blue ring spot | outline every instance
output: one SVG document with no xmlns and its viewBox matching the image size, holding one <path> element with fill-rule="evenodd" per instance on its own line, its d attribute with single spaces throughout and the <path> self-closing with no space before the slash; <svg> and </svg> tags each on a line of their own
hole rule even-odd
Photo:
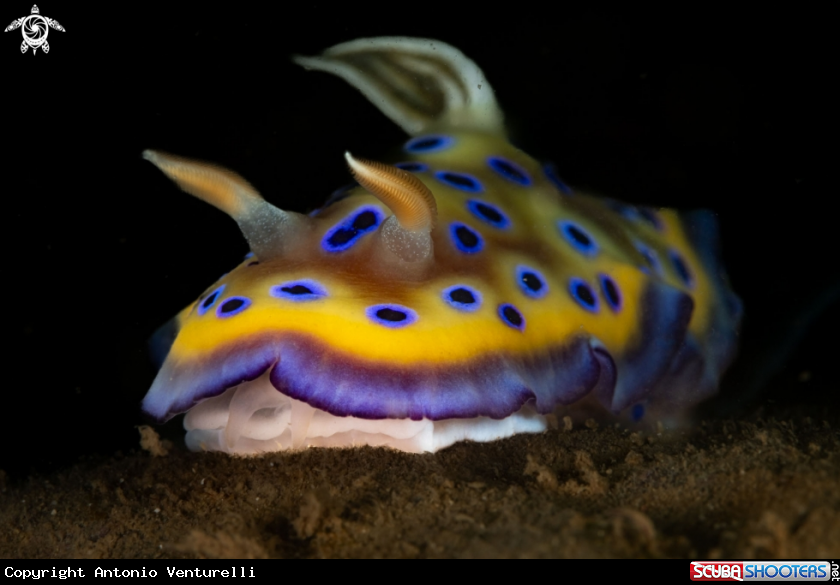
<svg viewBox="0 0 840 585">
<path fill-rule="evenodd" d="M 516 267 L 516 282 L 524 294 L 532 298 L 538 299 L 544 297 L 548 292 L 548 286 L 540 272 L 527 266 L 521 265 Z"/>
<path fill-rule="evenodd" d="M 384 218 L 383 212 L 377 207 L 366 205 L 360 207 L 327 232 L 322 239 L 322 247 L 328 252 L 342 252 L 353 246 L 361 236 L 377 228 Z"/>
<path fill-rule="evenodd" d="M 618 202 L 612 202 L 610 207 L 626 219 L 633 222 L 641 222 L 642 217 L 638 210 L 633 206 L 628 205 Z"/>
<path fill-rule="evenodd" d="M 660 231 L 664 231 L 665 225 L 659 214 L 653 209 L 649 207 L 637 207 L 613 200 L 607 200 L 606 203 L 608 207 L 626 219 L 636 223 L 641 223 Z"/>
<path fill-rule="evenodd" d="M 483 187 L 479 181 L 474 177 L 468 174 L 449 171 L 439 171 L 434 174 L 436 179 L 445 184 L 456 189 L 470 193 L 479 193 L 483 191 Z"/>
<path fill-rule="evenodd" d="M 443 150 L 452 146 L 455 142 L 453 138 L 445 135 L 429 135 L 412 138 L 404 144 L 404 151 L 411 153 L 424 153 L 437 152 Z"/>
<path fill-rule="evenodd" d="M 445 288 L 442 292 L 442 297 L 445 302 L 456 309 L 467 312 L 475 312 L 481 305 L 483 300 L 480 292 L 474 288 L 464 285 L 459 284 Z"/>
<path fill-rule="evenodd" d="M 463 223 L 457 222 L 452 222 L 450 226 L 450 232 L 453 242 L 458 250 L 466 254 L 473 254 L 482 250 L 484 243 L 483 239 L 479 233 Z"/>
<path fill-rule="evenodd" d="M 246 260 L 254 256 L 254 254 L 253 252 L 249 252 L 244 256 L 243 260 Z"/>
<path fill-rule="evenodd" d="M 569 291 L 573 298 L 585 309 L 596 314 L 599 309 L 599 305 L 598 298 L 591 286 L 581 278 L 573 277 L 569 281 Z"/>
<path fill-rule="evenodd" d="M 643 272 L 650 274 L 651 273 L 661 276 L 663 273 L 662 265 L 655 250 L 654 250 L 642 242 L 636 241 L 634 244 L 637 250 L 643 257 L 647 265 L 640 267 Z"/>
<path fill-rule="evenodd" d="M 634 422 L 638 421 L 644 416 L 645 412 L 645 406 L 642 404 L 635 404 L 631 409 L 631 417 Z"/>
<path fill-rule="evenodd" d="M 496 206 L 481 200 L 473 199 L 467 200 L 467 208 L 477 218 L 494 227 L 501 229 L 505 229 L 510 226 L 510 221 L 506 214 Z"/>
<path fill-rule="evenodd" d="M 416 161 L 397 162 L 394 166 L 408 172 L 423 172 L 428 170 L 428 165 L 424 163 Z"/>
<path fill-rule="evenodd" d="M 497 156 L 491 156 L 486 160 L 491 169 L 506 179 L 514 183 L 524 186 L 529 186 L 532 182 L 531 178 L 523 168 L 510 160 Z"/>
<path fill-rule="evenodd" d="M 227 318 L 240 313 L 248 308 L 251 304 L 251 300 L 246 297 L 236 296 L 232 296 L 221 302 L 216 310 L 216 316 L 220 318 Z"/>
<path fill-rule="evenodd" d="M 574 194 L 571 188 L 563 181 L 560 178 L 553 163 L 545 163 L 543 166 L 543 171 L 547 179 L 562 193 L 566 195 L 572 195 Z"/>
<path fill-rule="evenodd" d="M 391 328 L 401 328 L 416 322 L 418 319 L 417 313 L 411 309 L 400 305 L 392 304 L 382 304 L 369 307 L 365 310 L 367 317 L 376 323 Z"/>
<path fill-rule="evenodd" d="M 520 331 L 524 331 L 525 327 L 525 319 L 516 307 L 508 303 L 499 304 L 498 313 L 504 323 L 509 326 Z"/>
<path fill-rule="evenodd" d="M 320 299 L 328 296 L 326 289 L 316 281 L 308 279 L 303 279 L 287 282 L 270 287 L 270 292 L 271 296 L 297 302 L 311 301 Z"/>
<path fill-rule="evenodd" d="M 567 242 L 579 252 L 585 255 L 591 257 L 597 254 L 598 250 L 598 246 L 594 239 L 586 230 L 576 223 L 568 220 L 563 220 L 558 222 L 558 228 Z"/>
<path fill-rule="evenodd" d="M 681 255 L 677 251 L 673 250 L 669 250 L 669 258 L 672 265 L 679 278 L 688 288 L 693 288 L 695 284 L 694 278 L 687 264 Z"/>
<path fill-rule="evenodd" d="M 652 209 L 647 207 L 639 207 L 638 212 L 639 216 L 652 227 L 658 231 L 664 231 L 664 224 L 658 213 Z"/>
<path fill-rule="evenodd" d="M 200 316 L 204 315 L 215 303 L 218 298 L 224 290 L 226 285 L 222 285 L 216 289 L 199 302 L 197 311 L 197 315 Z"/>
<path fill-rule="evenodd" d="M 599 279 L 602 293 L 608 305 L 614 312 L 618 312 L 621 310 L 623 302 L 622 296 L 619 288 L 614 279 L 605 274 L 600 274 Z"/>
</svg>

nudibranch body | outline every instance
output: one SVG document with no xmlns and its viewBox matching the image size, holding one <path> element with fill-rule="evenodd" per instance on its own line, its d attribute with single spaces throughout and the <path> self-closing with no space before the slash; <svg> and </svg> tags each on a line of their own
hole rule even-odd
<svg viewBox="0 0 840 585">
<path fill-rule="evenodd" d="M 546 415 L 560 409 L 600 409 L 607 417 L 673 419 L 710 394 L 733 357 L 742 304 L 729 289 L 717 257 L 716 224 L 710 212 L 687 213 L 642 208 L 572 192 L 553 172 L 507 142 L 500 110 L 480 69 L 456 49 L 438 41 L 397 37 L 358 40 L 333 47 L 317 58 L 295 58 L 304 67 L 332 72 L 347 80 L 411 135 L 394 166 L 345 156 L 358 185 L 332 198 L 325 207 L 307 216 L 283 211 L 266 202 L 243 178 L 222 168 L 152 151 L 143 154 L 185 190 L 217 206 L 237 220 L 253 252 L 155 335 L 165 359 L 142 407 L 160 421 L 186 411 L 187 444 L 192 448 L 248 454 L 307 446 L 387 445 L 407 451 L 435 451 L 463 439 L 486 441 L 547 428 Z"/>
</svg>

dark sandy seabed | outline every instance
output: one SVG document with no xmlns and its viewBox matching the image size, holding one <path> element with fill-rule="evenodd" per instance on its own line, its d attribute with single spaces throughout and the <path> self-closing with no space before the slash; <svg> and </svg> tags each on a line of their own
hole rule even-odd
<svg viewBox="0 0 840 585">
<path fill-rule="evenodd" d="M 561 418 L 547 434 L 518 436 L 489 444 L 459 443 L 436 454 L 412 455 L 379 448 L 316 449 L 251 458 L 187 452 L 180 444 L 147 432 L 143 449 L 107 458 L 87 458 L 70 468 L 13 482 L 2 475 L 0 551 L 9 558 L 163 558 L 414 557 L 539 557 L 840 558 L 840 422 L 836 414 L 765 410 L 747 417 L 703 421 L 691 430 L 674 432 L 638 431 L 588 421 L 577 425 Z"/>
</svg>

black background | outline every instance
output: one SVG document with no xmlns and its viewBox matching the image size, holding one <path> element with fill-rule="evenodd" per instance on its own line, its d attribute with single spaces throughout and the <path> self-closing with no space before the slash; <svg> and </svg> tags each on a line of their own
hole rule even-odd
<svg viewBox="0 0 840 585">
<path fill-rule="evenodd" d="M 723 388 L 719 409 L 752 408 L 768 399 L 825 410 L 836 408 L 837 302 L 807 329 L 801 316 L 837 281 L 835 185 L 820 181 L 833 149 L 827 89 L 837 74 L 820 30 L 825 14 L 717 11 L 697 4 L 674 11 L 597 11 L 580 6 L 509 4 L 502 10 L 475 3 L 470 11 L 452 8 L 458 4 L 390 4 L 386 11 L 366 4 L 287 3 L 280 11 L 251 3 L 171 6 L 109 4 L 110 11 L 65 2 L 39 4 L 42 14 L 58 20 L 67 32 L 49 31 L 50 53 L 20 54 L 21 31 L 0 34 L 2 78 L 2 215 L 6 261 L 3 279 L 4 371 L 0 468 L 15 475 L 69 464 L 81 456 L 136 448 L 140 401 L 155 375 L 146 358 L 145 341 L 152 332 L 248 252 L 235 224 L 221 212 L 180 192 L 139 155 L 147 147 L 218 162 L 244 175 L 273 203 L 296 212 L 313 209 L 349 178 L 342 157 L 345 149 L 374 159 L 404 141 L 404 134 L 345 82 L 326 74 L 307 72 L 289 62 L 291 53 L 314 54 L 333 44 L 364 36 L 403 35 L 437 38 L 459 47 L 484 69 L 505 111 L 514 141 L 535 157 L 554 160 L 567 183 L 636 203 L 715 210 L 722 226 L 724 256 L 734 288 L 746 302 L 741 361 Z M 794 347 L 786 367 L 759 397 L 750 394 L 749 385 L 780 360 L 785 341 Z M 2 7 L 2 26 L 30 12 L 29 3 L 7 2 Z"/>
</svg>

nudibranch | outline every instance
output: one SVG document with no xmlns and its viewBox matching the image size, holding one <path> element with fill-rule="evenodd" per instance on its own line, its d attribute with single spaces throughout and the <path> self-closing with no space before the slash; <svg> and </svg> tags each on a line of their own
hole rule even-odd
<svg viewBox="0 0 840 585">
<path fill-rule="evenodd" d="M 346 154 L 346 164 L 358 184 L 332 197 L 324 207 L 308 215 L 282 211 L 265 200 L 243 177 L 223 168 L 154 151 L 143 154 L 182 189 L 223 210 L 237 222 L 252 250 L 242 263 L 211 286 L 154 336 L 163 364 L 142 404 L 144 412 L 161 421 L 183 412 L 189 448 L 249 454 L 310 446 L 384 445 L 410 452 L 433 452 L 461 440 L 485 441 L 546 430 L 549 413 L 597 411 L 620 420 L 673 420 L 713 392 L 734 354 L 742 304 L 730 289 L 718 258 L 716 221 L 709 211 L 682 212 L 633 206 L 572 191 L 554 173 L 509 143 L 494 93 L 478 66 L 455 48 L 435 40 L 391 37 L 357 40 L 332 47 L 318 57 L 294 57 L 303 68 L 331 72 L 352 84 L 411 136 L 392 165 Z"/>
</svg>

